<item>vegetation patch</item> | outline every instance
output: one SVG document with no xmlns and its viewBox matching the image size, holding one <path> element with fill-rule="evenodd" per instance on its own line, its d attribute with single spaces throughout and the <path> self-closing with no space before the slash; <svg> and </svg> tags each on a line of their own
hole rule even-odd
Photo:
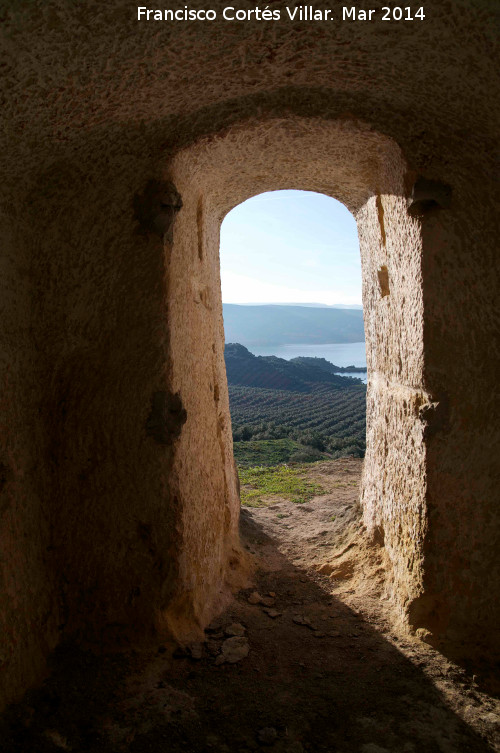
<svg viewBox="0 0 500 753">
<path fill-rule="evenodd" d="M 365 452 L 366 418 L 366 385 L 355 386 L 349 389 L 332 391 L 328 388 L 315 388 L 310 394 L 234 386 L 229 384 L 230 407 L 234 442 L 279 439 L 290 439 L 300 444 L 328 454 L 332 458 L 347 456 L 363 457 Z"/>
<path fill-rule="evenodd" d="M 272 356 L 255 356 L 240 344 L 226 344 L 225 354 L 235 458 L 239 466 L 269 466 L 285 463 L 303 463 L 346 456 L 363 457 L 365 453 L 366 415 L 366 385 L 359 380 L 344 377 L 332 372 L 339 368 L 324 359 L 303 357 L 289 361 Z"/>
<path fill-rule="evenodd" d="M 235 459 L 239 467 L 268 466 L 273 466 L 285 463 L 294 462 L 304 463 L 317 461 L 323 459 L 328 459 L 328 456 L 313 448 L 305 446 L 296 441 L 286 438 L 281 439 L 271 439 L 255 441 L 235 441 L 233 445 Z"/>
<path fill-rule="evenodd" d="M 239 468 L 241 505 L 253 507 L 264 507 L 274 503 L 277 497 L 286 499 L 299 504 L 310 501 L 313 497 L 327 493 L 323 487 L 308 480 L 304 477 L 304 469 L 299 467 L 294 468 L 284 465 L 269 467 L 264 466 L 245 468 Z"/>
</svg>

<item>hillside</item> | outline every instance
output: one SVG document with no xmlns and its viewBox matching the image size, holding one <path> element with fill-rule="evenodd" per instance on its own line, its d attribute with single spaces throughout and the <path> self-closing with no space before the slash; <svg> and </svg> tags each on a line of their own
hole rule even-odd
<svg viewBox="0 0 500 753">
<path fill-rule="evenodd" d="M 288 361 L 273 356 L 256 357 L 239 343 L 226 344 L 225 352 L 235 456 L 239 465 L 273 465 L 284 462 L 307 461 L 350 455 L 363 456 L 365 448 L 366 387 L 360 380 L 331 373 L 336 367 L 323 359 L 311 359 Z"/>
<path fill-rule="evenodd" d="M 337 389 L 351 389 L 359 380 L 337 375 L 330 370 L 338 368 L 324 359 L 304 358 L 293 359 L 289 361 L 275 356 L 255 356 L 245 347 L 238 343 L 228 343 L 225 347 L 225 359 L 228 384 L 251 387 L 280 390 L 289 390 L 299 392 L 310 392 L 314 384 L 324 384 Z"/>
<path fill-rule="evenodd" d="M 341 367 L 333 364 L 324 358 L 300 356 L 290 359 L 290 363 L 310 366 L 327 372 L 331 374 L 348 373 L 361 373 L 366 374 L 366 367 L 356 367 L 352 365 Z"/>
<path fill-rule="evenodd" d="M 247 346 L 256 345 L 271 345 L 304 343 L 313 344 L 363 342 L 364 338 L 363 311 L 359 309 L 349 309 L 322 307 L 278 305 L 249 305 L 223 304 L 224 325 L 226 342 L 239 342 Z"/>
</svg>

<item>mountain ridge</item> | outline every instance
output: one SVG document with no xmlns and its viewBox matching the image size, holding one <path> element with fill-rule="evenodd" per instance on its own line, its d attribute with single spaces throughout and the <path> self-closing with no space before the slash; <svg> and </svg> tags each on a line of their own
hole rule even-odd
<svg viewBox="0 0 500 753">
<path fill-rule="evenodd" d="M 340 376 L 324 366 L 328 363 L 322 359 L 293 359 L 289 361 L 275 356 L 256 356 L 240 343 L 227 343 L 225 347 L 225 359 L 228 384 L 249 387 L 300 392 L 309 392 L 316 386 L 326 386 L 333 389 L 348 389 L 360 383 L 359 379 Z M 333 364 L 328 364 L 332 369 L 336 368 Z"/>
<path fill-rule="evenodd" d="M 353 308 L 347 309 L 330 307 L 292 306 L 277 304 L 250 305 L 242 304 L 223 304 L 225 338 L 227 343 L 240 343 L 246 346 L 258 345 L 305 344 L 364 342 L 363 310 Z"/>
</svg>

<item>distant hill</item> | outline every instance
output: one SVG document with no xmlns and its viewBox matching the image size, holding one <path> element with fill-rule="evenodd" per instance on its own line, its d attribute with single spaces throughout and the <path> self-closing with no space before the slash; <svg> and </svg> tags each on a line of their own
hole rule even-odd
<svg viewBox="0 0 500 753">
<path fill-rule="evenodd" d="M 236 460 L 239 466 L 266 465 L 293 462 L 310 462 L 325 458 L 351 455 L 362 457 L 365 451 L 366 386 L 359 379 L 339 376 L 330 372 L 330 368 L 337 368 L 324 359 L 309 359 L 290 361 L 272 356 L 255 356 L 239 343 L 229 343 L 224 347 L 233 435 L 233 447 Z"/>
<path fill-rule="evenodd" d="M 255 356 L 245 347 L 238 343 L 228 343 L 225 347 L 225 359 L 228 384 L 250 387 L 257 387 L 272 390 L 280 390 L 300 392 L 309 392 L 318 385 L 324 385 L 334 389 L 347 389 L 359 384 L 359 380 L 340 376 L 331 372 L 328 367 L 336 368 L 324 359 L 294 359 L 290 361 L 273 356 Z"/>
<path fill-rule="evenodd" d="M 291 364 L 299 364 L 311 366 L 315 368 L 323 370 L 331 374 L 346 373 L 362 373 L 366 374 L 368 368 L 364 367 L 356 367 L 353 365 L 349 365 L 344 367 L 340 367 L 333 364 L 324 358 L 299 356 L 289 360 Z"/>
<path fill-rule="evenodd" d="M 223 304 L 224 325 L 226 342 L 237 342 L 247 346 L 258 345 L 274 345 L 303 343 L 312 344 L 361 342 L 364 338 L 363 309 L 303 306 L 273 305 L 251 305 Z"/>
</svg>

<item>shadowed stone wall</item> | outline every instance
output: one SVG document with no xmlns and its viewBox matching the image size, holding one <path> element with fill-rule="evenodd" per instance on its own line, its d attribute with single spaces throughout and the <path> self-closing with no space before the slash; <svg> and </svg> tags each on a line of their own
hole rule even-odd
<svg viewBox="0 0 500 753">
<path fill-rule="evenodd" d="M 2 109 L 0 215 L 2 286 L 0 328 L 0 555 L 0 705 L 16 697 L 41 675 L 48 652 L 65 636 L 78 635 L 111 642 L 145 639 L 160 632 L 194 632 L 222 604 L 238 572 L 237 503 L 222 356 L 222 331 L 216 255 L 219 222 L 232 205 L 264 189 L 296 187 L 326 192 L 345 202 L 357 216 L 362 250 L 370 378 L 368 451 L 362 491 L 366 524 L 386 546 L 392 562 L 392 593 L 403 617 L 466 656 L 493 654 L 495 613 L 498 476 L 498 266 L 494 250 L 499 230 L 494 192 L 498 171 L 496 29 L 493 3 L 471 0 L 453 4 L 427 0 L 425 21 L 409 23 L 138 23 L 131 1 L 19 0 L 2 7 Z M 421 186 L 414 217 L 405 211 L 418 175 L 452 191 L 449 207 L 438 209 Z M 251 120 L 265 163 L 237 128 Z M 184 205 L 170 191 L 158 198 L 155 189 L 172 179 Z M 224 164 L 213 164 L 218 147 Z"/>
</svg>

